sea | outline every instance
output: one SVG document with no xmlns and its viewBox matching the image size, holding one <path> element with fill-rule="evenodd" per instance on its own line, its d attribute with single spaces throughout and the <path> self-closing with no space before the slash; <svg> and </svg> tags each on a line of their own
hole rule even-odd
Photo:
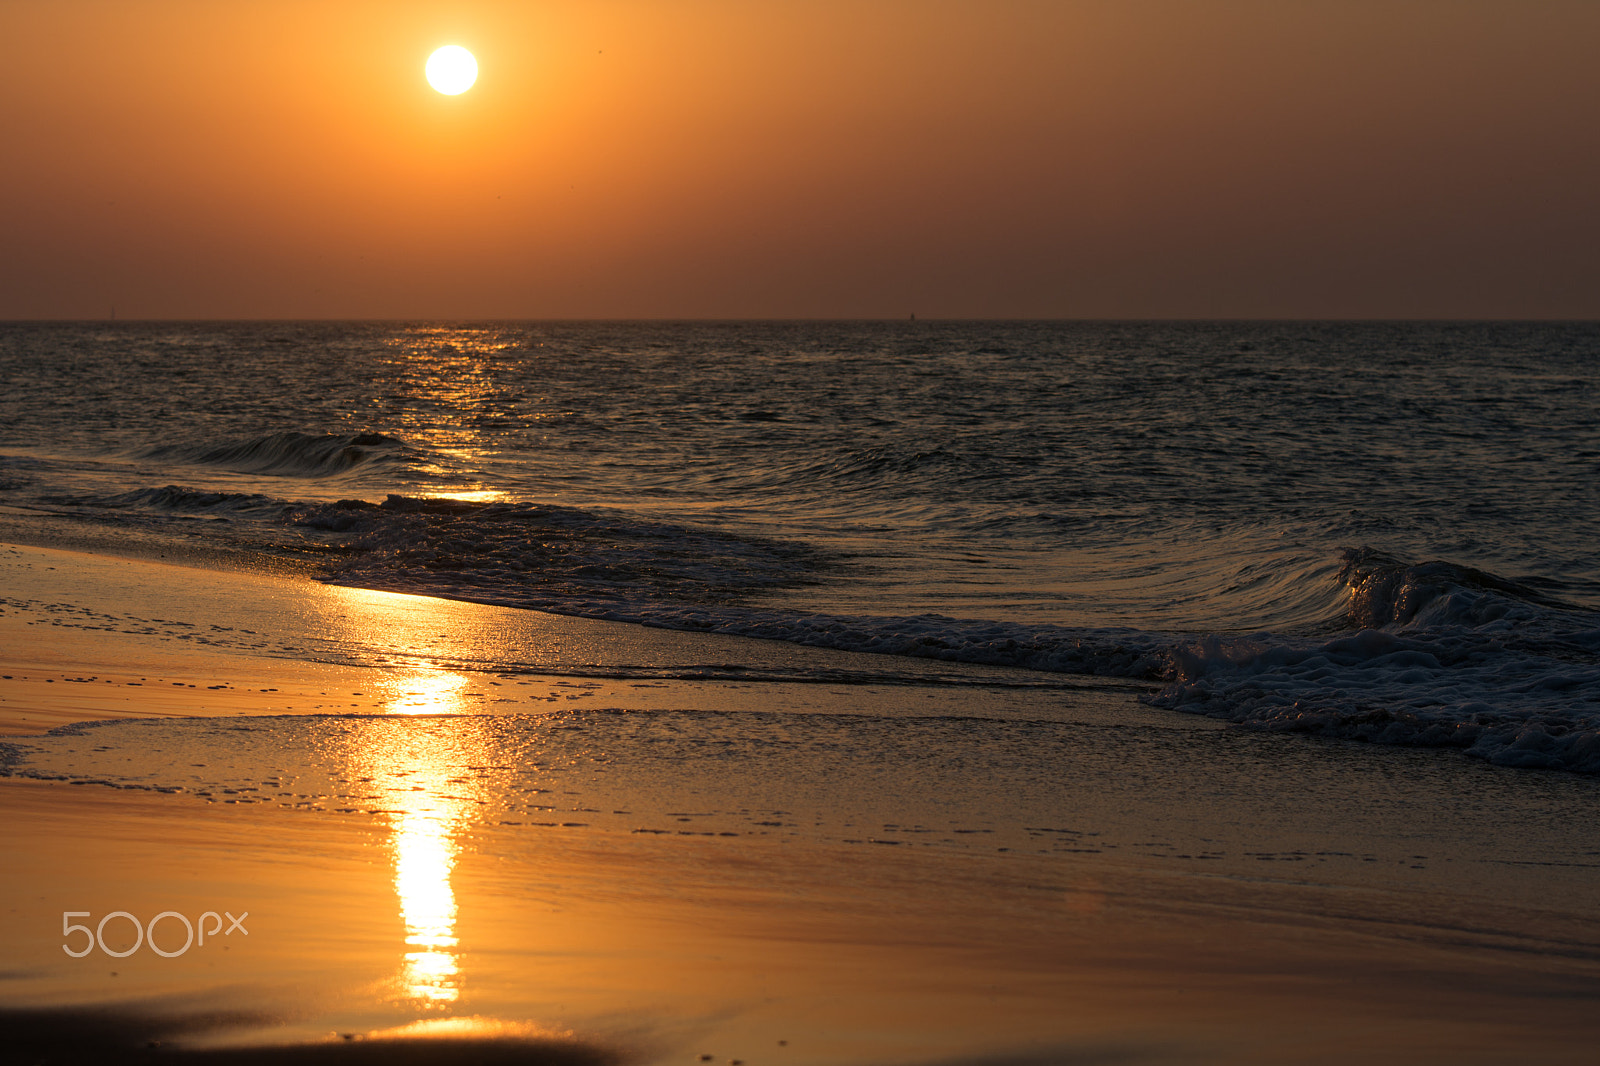
<svg viewBox="0 0 1600 1066">
<path fill-rule="evenodd" d="M 0 324 L 0 527 L 14 538 L 48 540 L 65 528 L 137 550 L 161 544 L 307 568 L 329 583 L 831 649 L 1127 681 L 1129 695 L 1164 713 L 1212 716 L 1237 727 L 1459 751 L 1504 767 L 1600 773 L 1600 324 L 1487 322 L 916 322 L 105 322 Z"/>
</svg>

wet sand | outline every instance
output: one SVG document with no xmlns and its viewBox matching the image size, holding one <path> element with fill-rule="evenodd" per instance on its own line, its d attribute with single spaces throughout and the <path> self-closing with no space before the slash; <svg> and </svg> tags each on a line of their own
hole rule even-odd
<svg viewBox="0 0 1600 1066">
<path fill-rule="evenodd" d="M 479 1061 L 696 1063 L 1447 1062 L 1590 1061 L 1600 1025 L 1600 835 L 1591 819 L 1600 790 L 1587 778 L 1494 769 L 1456 756 L 1247 733 L 1141 706 L 1126 687 L 1031 686 L 1025 674 L 893 661 L 321 586 L 309 580 L 18 547 L 4 550 L 0 709 L 13 776 L 0 780 L 2 1061 L 404 1061 Z M 167 911 L 154 942 L 174 953 L 203 913 L 242 915 L 244 927 L 167 958 L 133 944 L 134 928 Z M 117 912 L 82 959 L 69 956 L 90 934 L 62 928 Z M 822 663 L 837 681 L 794 680 Z"/>
</svg>

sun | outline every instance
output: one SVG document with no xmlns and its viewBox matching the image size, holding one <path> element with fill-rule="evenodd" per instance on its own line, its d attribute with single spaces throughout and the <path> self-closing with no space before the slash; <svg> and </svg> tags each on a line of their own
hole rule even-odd
<svg viewBox="0 0 1600 1066">
<path fill-rule="evenodd" d="M 477 79 L 478 67 L 474 56 L 465 48 L 455 45 L 446 45 L 433 52 L 426 63 L 425 72 L 427 80 L 434 89 L 445 95 L 459 95 L 471 87 Z"/>
</svg>

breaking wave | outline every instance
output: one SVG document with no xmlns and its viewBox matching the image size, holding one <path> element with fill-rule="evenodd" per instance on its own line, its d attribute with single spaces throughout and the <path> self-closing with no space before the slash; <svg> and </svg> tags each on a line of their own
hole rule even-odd
<svg viewBox="0 0 1600 1066">
<path fill-rule="evenodd" d="M 52 496 L 44 498 L 51 503 L 112 510 L 129 509 L 147 509 L 178 514 L 208 514 L 214 516 L 233 514 L 249 514 L 280 517 L 292 510 L 293 505 L 279 498 L 259 493 L 235 493 L 199 490 L 170 485 L 164 487 L 143 489 L 109 495 L 85 497 Z"/>
<path fill-rule="evenodd" d="M 523 502 L 484 502 L 392 495 L 383 501 L 295 502 L 267 494 L 205 491 L 171 485 L 108 496 L 59 500 L 135 522 L 224 518 L 237 543 L 313 555 L 331 583 L 685 630 L 770 639 L 815 647 L 1125 679 L 1148 687 L 1151 704 L 1253 727 L 1391 744 L 1458 748 L 1499 765 L 1600 773 L 1600 611 L 1559 599 L 1555 583 L 1513 579 L 1445 561 L 1410 562 L 1366 548 L 1344 550 L 1338 566 L 1301 556 L 1254 558 L 1272 595 L 1296 605 L 1293 622 L 1268 631 L 1203 633 L 915 614 L 832 613 L 800 609 L 790 591 L 849 582 L 853 561 L 803 540 L 745 534 L 683 522 Z M 1235 617 L 1260 616 L 1253 591 L 1232 592 Z"/>
<path fill-rule="evenodd" d="M 1311 632 L 1190 635 L 1130 628 L 1066 626 L 924 615 L 908 616 L 837 615 L 762 606 L 760 593 L 824 579 L 832 560 L 805 545 L 527 504 L 479 504 L 393 497 L 381 505 L 349 501 L 302 511 L 295 522 L 354 535 L 349 554 L 328 578 L 337 583 L 673 628 L 778 640 L 817 647 L 1131 679 L 1162 687 L 1148 699 L 1158 706 L 1225 719 L 1246 726 L 1392 744 L 1456 747 L 1500 765 L 1600 773 L 1600 616 L 1522 583 L 1447 562 L 1408 563 L 1364 548 L 1345 551 L 1339 579 L 1345 591 L 1339 611 Z"/>
<path fill-rule="evenodd" d="M 1270 635 L 1206 637 L 1174 648 L 1171 681 L 1151 702 L 1255 727 L 1382 743 L 1459 748 L 1498 765 L 1600 773 L 1600 616 L 1590 609 L 1566 604 L 1522 583 L 1445 562 L 1408 563 L 1370 550 L 1347 551 L 1342 576 L 1350 591 L 1345 629 L 1330 639 L 1295 639 Z"/>
</svg>

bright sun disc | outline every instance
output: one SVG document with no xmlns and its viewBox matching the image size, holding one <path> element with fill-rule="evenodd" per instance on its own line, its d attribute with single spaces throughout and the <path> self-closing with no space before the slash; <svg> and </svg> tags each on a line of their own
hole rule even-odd
<svg viewBox="0 0 1600 1066">
<path fill-rule="evenodd" d="M 472 54 L 464 48 L 454 45 L 447 45 L 436 50 L 428 59 L 425 70 L 426 77 L 431 86 L 442 94 L 457 95 L 464 92 L 475 83 L 478 72 L 477 63 Z"/>
</svg>

